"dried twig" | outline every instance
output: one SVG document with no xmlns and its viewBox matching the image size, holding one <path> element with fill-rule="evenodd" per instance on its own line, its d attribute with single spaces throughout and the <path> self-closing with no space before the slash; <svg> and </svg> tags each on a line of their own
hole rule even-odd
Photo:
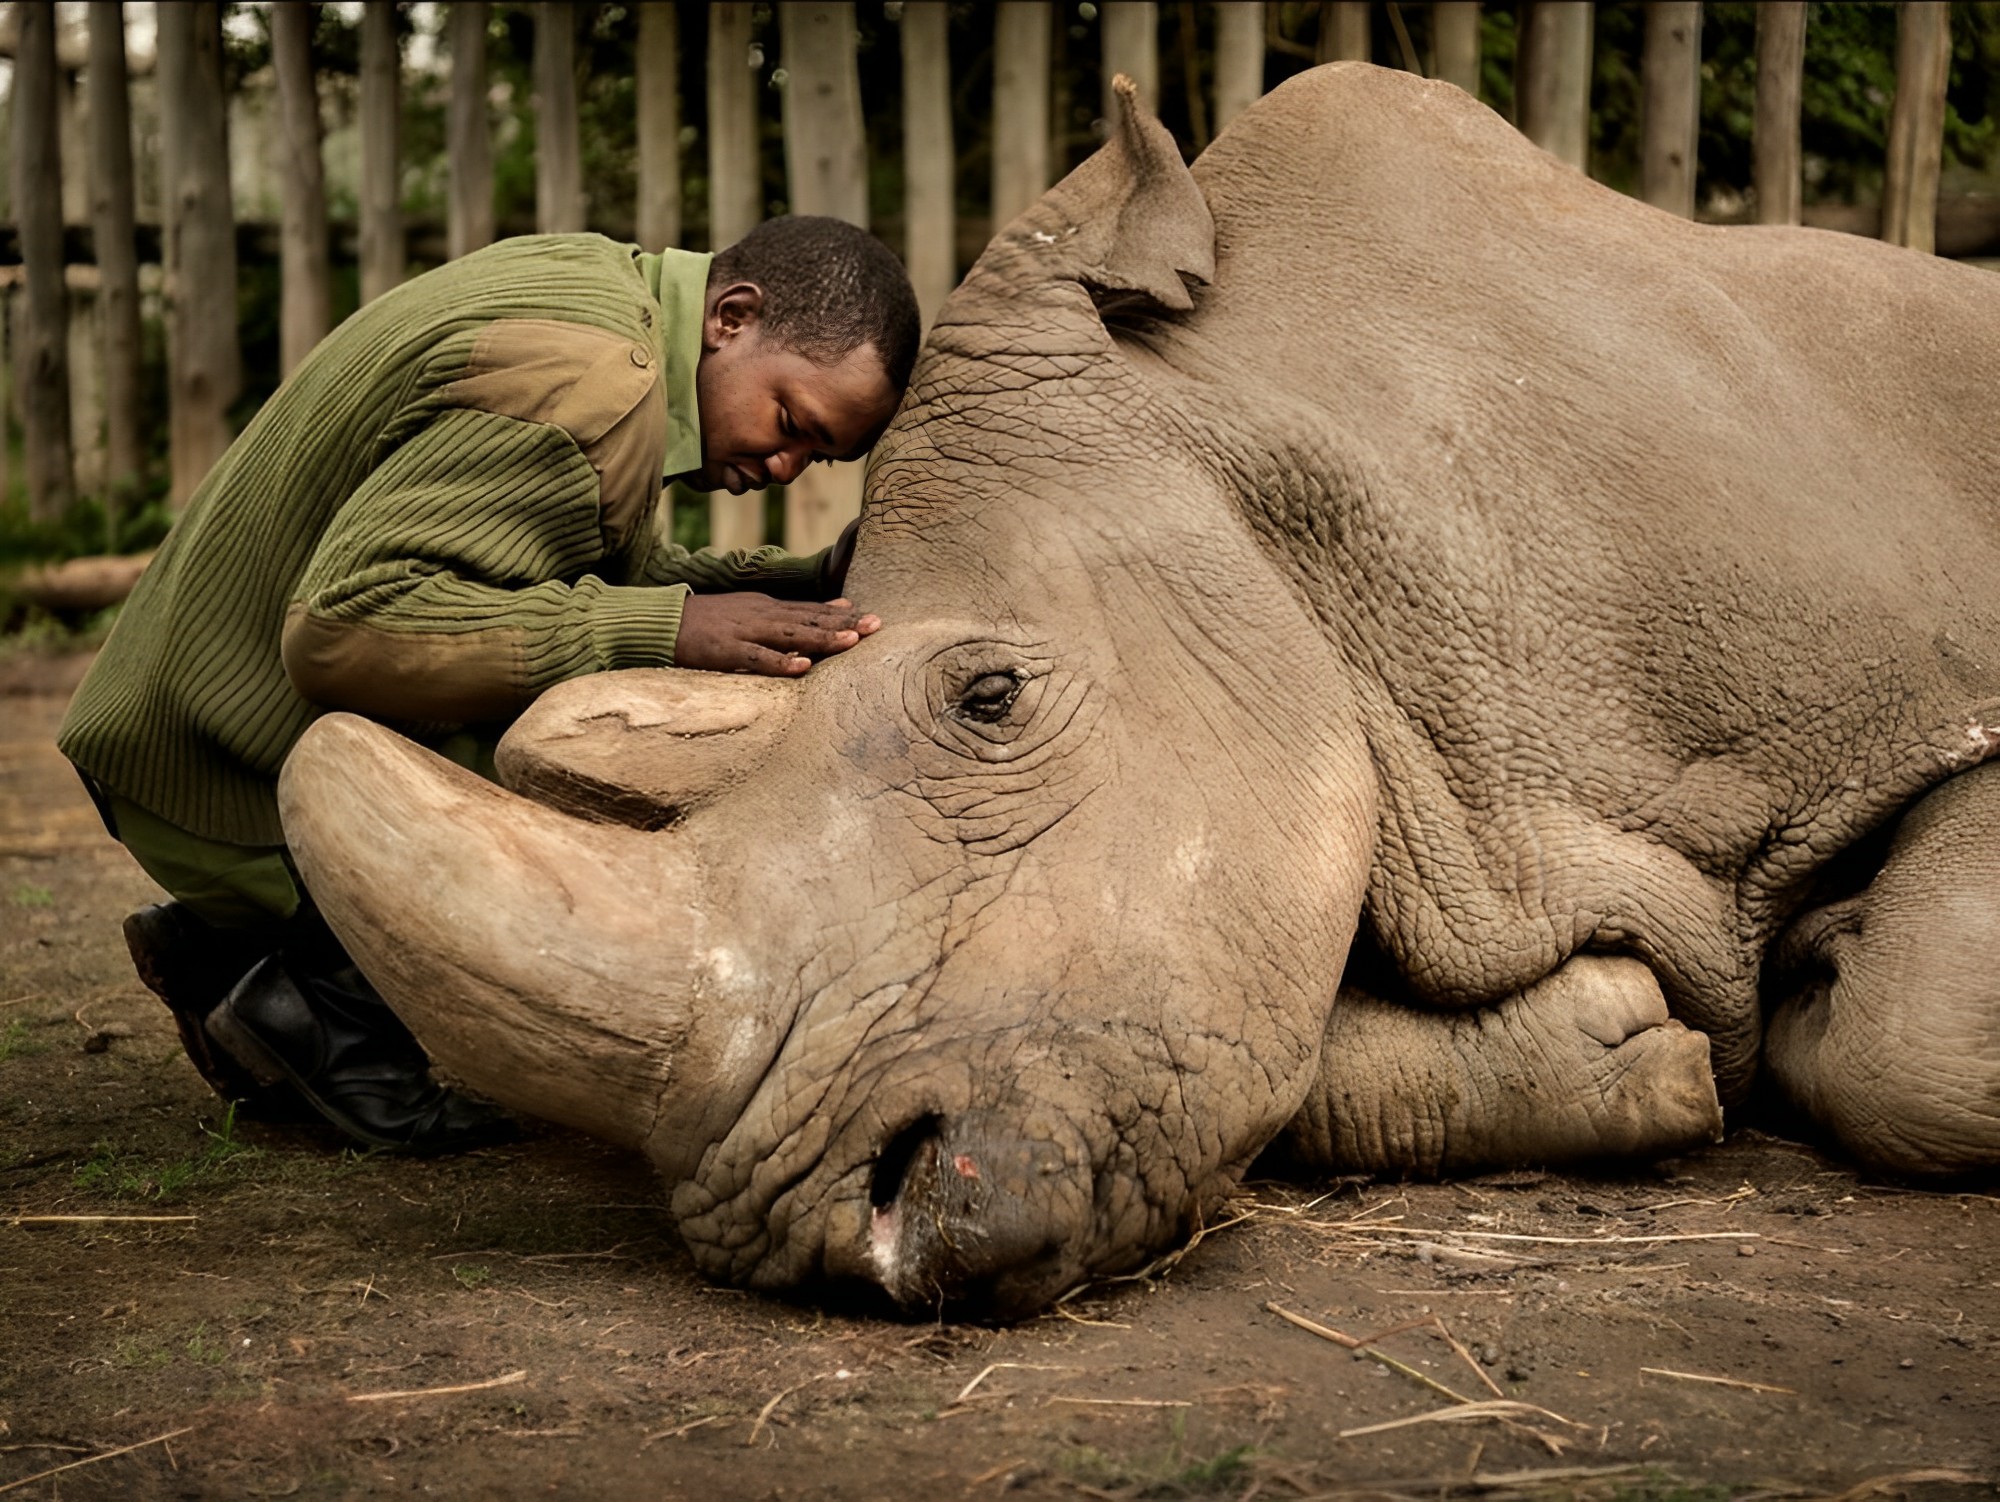
<svg viewBox="0 0 2000 1502">
<path fill-rule="evenodd" d="M 1796 1395 L 1796 1390 L 1786 1387 L 1724 1376 L 1701 1374 L 1669 1369 L 1643 1366 L 1637 1369 L 1642 1373 L 1682 1380 L 1728 1387 L 1743 1390 L 1786 1395 Z"/>
<path fill-rule="evenodd" d="M 1364 1436 L 1431 1422 L 1471 1422 L 1485 1420 L 1512 1422 L 1525 1417 L 1536 1417 L 1552 1421 L 1582 1432 L 1589 1432 L 1590 1427 L 1538 1406 L 1517 1400 L 1503 1399 L 1464 1403 L 1456 1407 L 1432 1410 L 1426 1413 L 1341 1431 L 1338 1436 L 1343 1439 Z"/>
<path fill-rule="evenodd" d="M 993 1362 L 984 1368 L 962 1388 L 946 1407 L 950 1409 L 966 1402 L 977 1388 L 995 1371 L 1006 1369 L 1018 1369 L 1044 1371 L 1056 1371 L 1069 1369 L 1061 1366 L 1012 1362 Z"/>
<path fill-rule="evenodd" d="M 1437 1331 L 1452 1349 L 1464 1362 L 1487 1389 L 1497 1398 L 1504 1398 L 1505 1394 L 1464 1346 L 1451 1333 L 1440 1316 L 1433 1316 Z"/>
<path fill-rule="evenodd" d="M 1473 1404 L 1473 1400 L 1386 1354 L 1365 1341 L 1310 1320 L 1268 1300 L 1263 1307 L 1298 1327 L 1374 1361 L 1461 1405 Z M 1427 1325 L 1431 1322 L 1427 1319 L 1419 1323 Z M 1393 1330 L 1382 1334 L 1398 1333 Z"/>
<path fill-rule="evenodd" d="M 150 1215 L 114 1214 L 22 1214 L 8 1217 L 9 1225 L 72 1223 L 119 1222 L 154 1223 L 177 1222 L 194 1222 L 198 1217 L 193 1214 Z"/>
<path fill-rule="evenodd" d="M 1076 1397 L 1056 1394 L 1048 1399 L 1048 1403 L 1064 1403 L 1077 1405 L 1096 1406 L 1151 1408 L 1186 1408 L 1194 1406 L 1191 1400 L 1162 1400 Z"/>
<path fill-rule="evenodd" d="M 511 1385 L 524 1381 L 528 1375 L 525 1369 L 518 1369 L 495 1378 L 479 1382 L 421 1389 L 401 1390 L 348 1395 L 347 1402 L 379 1401 L 460 1394 Z"/>
<path fill-rule="evenodd" d="M 782 1400 L 819 1380 L 818 1375 L 780 1391 L 772 1397 L 759 1411 L 749 1435 L 745 1441 L 746 1447 L 754 1445 L 772 1414 Z"/>
<path fill-rule="evenodd" d="M 1424 1239 L 1457 1237 L 1516 1242 L 1578 1246 L 1651 1244 L 1711 1240 L 1763 1240 L 1759 1232 L 1727 1231 L 1618 1236 L 1573 1237 L 1452 1229 L 1431 1229 L 1350 1222 L 1305 1222 L 1320 1230 L 1415 1237 Z"/>
<path fill-rule="evenodd" d="M 727 1421 L 723 1415 L 708 1415 L 684 1423 L 674 1428 L 655 1432 L 644 1436 L 640 1447 L 642 1451 L 655 1441 L 665 1438 L 680 1438 L 698 1428 L 714 1423 Z"/>
<path fill-rule="evenodd" d="M 0 1492 L 7 1492 L 53 1476 L 167 1441 L 191 1431 L 195 1426 L 185 1426 L 136 1443 L 70 1462 L 0 1485 Z"/>
</svg>

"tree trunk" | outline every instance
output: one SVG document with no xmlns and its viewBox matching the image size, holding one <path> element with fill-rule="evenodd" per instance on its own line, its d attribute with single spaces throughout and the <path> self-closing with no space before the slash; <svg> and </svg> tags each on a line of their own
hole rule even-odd
<svg viewBox="0 0 2000 1502">
<path fill-rule="evenodd" d="M 1642 78 L 1642 131 L 1641 197 L 1648 203 L 1687 218 L 1693 218 L 1696 184 L 1700 94 L 1701 6 L 1697 0 L 1654 0 L 1646 6 Z"/>
<path fill-rule="evenodd" d="M 53 521 L 62 515 L 74 498 L 68 358 L 69 313 L 64 267 L 60 133 L 54 6 L 49 0 L 20 0 L 15 9 L 19 28 L 12 99 L 12 193 L 26 281 L 26 318 L 17 335 L 20 402 L 25 434 L 26 475 L 29 515 L 37 521 Z"/>
<path fill-rule="evenodd" d="M 119 498 L 137 487 L 144 458 L 139 396 L 142 331 L 138 299 L 134 175 L 123 7 L 115 0 L 92 0 L 88 13 L 89 30 L 88 87 L 93 238 L 100 277 L 98 300 L 106 408 L 107 514 L 115 521 Z"/>
<path fill-rule="evenodd" d="M 193 0 L 157 8 L 156 80 L 161 124 L 161 193 L 169 354 L 170 502 L 177 510 L 193 493 L 231 441 L 228 412 L 241 388 L 241 362 L 237 313 L 237 270 L 221 60 L 220 6 L 210 0 Z"/>
<path fill-rule="evenodd" d="M 171 503 L 177 508 L 191 496 L 230 442 L 228 410 L 242 387 L 237 313 L 237 262 L 231 204 L 219 6 L 209 0 L 158 6 L 157 75 L 161 117 L 163 198 L 168 217 L 166 241 L 169 297 Z"/>
<path fill-rule="evenodd" d="M 758 135 L 758 92 L 756 75 L 751 66 L 752 7 L 718 2 L 709 7 L 709 46 L 707 64 L 709 115 L 710 249 L 719 252 L 740 239 L 762 219 L 763 194 Z M 755 492 L 736 497 L 720 490 L 710 494 L 711 543 L 719 549 L 755 548 L 764 541 L 763 497 Z"/>
<path fill-rule="evenodd" d="M 867 174 L 854 9 L 852 3 L 811 3 L 797 0 L 779 7 L 782 54 L 788 77 L 783 99 L 789 201 L 795 213 L 830 215 L 866 229 L 868 222 Z M 785 489 L 785 547 L 805 555 L 831 544 L 860 509 L 864 463 L 811 466 Z"/>
<path fill-rule="evenodd" d="M 1581 171 L 1588 168 L 1593 17 L 1591 5 L 1583 0 L 1534 0 L 1524 5 L 1516 73 L 1517 126 L 1531 141 Z"/>
<path fill-rule="evenodd" d="M 575 6 L 567 0 L 539 0 L 535 7 L 534 54 L 536 125 L 537 228 L 542 233 L 578 232 L 586 226 L 581 178 L 575 59 Z"/>
<path fill-rule="evenodd" d="M 493 164 L 488 103 L 486 32 L 490 7 L 486 0 L 458 0 L 447 11 L 451 55 L 448 132 L 448 254 L 454 258 L 491 243 L 495 233 Z"/>
<path fill-rule="evenodd" d="M 679 60 L 678 11 L 673 3 L 654 3 L 640 6 L 638 47 L 636 60 L 638 171 L 636 230 L 639 241 L 651 251 L 679 245 L 681 237 L 681 200 Z"/>
<path fill-rule="evenodd" d="M 1801 110 L 1804 45 L 1808 10 L 1803 0 L 1766 0 L 1756 11 L 1756 88 L 1753 133 L 1753 183 L 1757 224 L 1799 224 L 1802 201 Z"/>
<path fill-rule="evenodd" d="M 1905 0 L 1899 8 L 1896 91 L 1890 126 L 1883 195 L 1883 240 L 1927 253 L 1934 252 L 1944 116 L 1950 63 L 1950 7 L 1946 0 Z"/>
<path fill-rule="evenodd" d="M 906 0 L 901 17 L 903 76 L 906 262 L 927 330 L 942 302 L 957 283 L 954 184 L 955 149 L 952 128 L 948 39 L 949 10 L 943 0 Z"/>
<path fill-rule="evenodd" d="M 1002 0 L 995 8 L 992 228 L 997 232 L 1035 201 L 1050 184 L 1050 58 L 1051 8 L 1047 0 Z"/>
<path fill-rule="evenodd" d="M 1320 6 L 1317 60 L 1322 63 L 1341 60 L 1369 61 L 1371 57 L 1370 5 L 1352 0 L 1324 0 Z"/>
<path fill-rule="evenodd" d="M 1261 0 L 1222 1 L 1215 5 L 1215 128 L 1218 133 L 1264 92 L 1265 53 L 1265 7 Z"/>
<path fill-rule="evenodd" d="M 329 238 L 322 154 L 317 75 L 311 49 L 315 7 L 300 0 L 277 0 L 270 12 L 272 54 L 279 104 L 278 169 L 281 200 L 281 375 L 288 376 L 326 333 L 330 325 Z"/>
<path fill-rule="evenodd" d="M 1100 12 L 1102 30 L 1101 115 L 1110 119 L 1113 98 L 1112 81 L 1120 72 L 1132 78 L 1138 89 L 1139 97 L 1149 110 L 1158 110 L 1159 69 L 1157 4 L 1152 0 L 1105 0 Z"/>
<path fill-rule="evenodd" d="M 1453 84 L 1478 99 L 1480 92 L 1480 6 L 1477 0 L 1439 0 L 1432 5 L 1433 28 L 1433 76 Z"/>
<path fill-rule="evenodd" d="M 400 50 L 396 32 L 396 8 L 392 0 L 366 0 L 362 12 L 360 78 L 361 177 L 359 194 L 360 300 L 365 303 L 397 286 L 405 273 L 405 249 L 401 207 L 400 146 Z"/>
</svg>

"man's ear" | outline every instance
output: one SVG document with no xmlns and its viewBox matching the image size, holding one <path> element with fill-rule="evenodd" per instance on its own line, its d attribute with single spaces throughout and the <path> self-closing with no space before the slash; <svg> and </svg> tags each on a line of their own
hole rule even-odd
<svg viewBox="0 0 2000 1502">
<path fill-rule="evenodd" d="M 705 349 L 718 349 L 731 340 L 751 330 L 761 320 L 764 298 L 763 289 L 755 283 L 742 281 L 711 291 L 708 297 L 703 330 Z"/>
</svg>

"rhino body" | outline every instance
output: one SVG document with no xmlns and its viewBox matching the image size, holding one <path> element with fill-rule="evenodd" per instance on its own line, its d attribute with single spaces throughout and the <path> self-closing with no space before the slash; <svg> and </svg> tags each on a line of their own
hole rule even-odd
<svg viewBox="0 0 2000 1502">
<path fill-rule="evenodd" d="M 437 1058 L 498 1099 L 647 1151 L 701 1268 L 761 1288 L 861 1277 L 911 1304 L 1031 1310 L 1086 1276 L 1128 1269 L 1189 1232 L 1274 1141 L 1307 1170 L 1439 1171 L 1677 1150 L 1716 1136 L 1723 1108 L 1769 1092 L 1878 1167 L 1949 1174 L 2000 1163 L 2000 774 L 1985 765 L 2000 745 L 2000 281 L 1983 272 L 1812 230 L 1701 228 L 1626 199 L 1561 166 L 1450 86 L 1339 64 L 1295 78 L 1237 120 L 1191 168 L 1130 101 L 1112 142 L 997 238 L 944 309 L 872 471 L 850 592 L 889 624 L 796 684 L 653 671 L 579 680 L 548 693 L 507 736 L 498 789 L 361 720 L 322 719 L 286 768 L 285 820 L 312 891 L 353 952 Z"/>
</svg>

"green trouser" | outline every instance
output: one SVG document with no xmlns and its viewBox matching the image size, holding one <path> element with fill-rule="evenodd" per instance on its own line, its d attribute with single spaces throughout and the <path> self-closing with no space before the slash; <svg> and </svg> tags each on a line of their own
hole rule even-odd
<svg viewBox="0 0 2000 1502">
<path fill-rule="evenodd" d="M 85 783 L 112 833 L 153 880 L 205 922 L 223 929 L 258 928 L 292 919 L 303 901 L 304 887 L 286 846 L 245 846 L 205 838 L 171 823 L 85 776 Z M 434 748 L 455 762 L 492 780 L 495 738 L 467 733 L 456 734 Z"/>
</svg>

